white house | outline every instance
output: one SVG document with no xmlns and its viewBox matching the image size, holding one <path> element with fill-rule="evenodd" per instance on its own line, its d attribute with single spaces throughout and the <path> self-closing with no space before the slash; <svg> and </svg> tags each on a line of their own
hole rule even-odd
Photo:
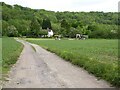
<svg viewBox="0 0 120 90">
<path fill-rule="evenodd" d="M 52 37 L 53 35 L 53 31 L 50 29 L 48 29 L 48 37 Z"/>
</svg>

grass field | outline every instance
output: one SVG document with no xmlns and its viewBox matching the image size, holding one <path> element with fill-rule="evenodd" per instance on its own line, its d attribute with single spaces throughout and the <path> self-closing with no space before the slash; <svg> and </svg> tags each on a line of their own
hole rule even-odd
<svg viewBox="0 0 120 90">
<path fill-rule="evenodd" d="M 2 38 L 0 38 L 0 78 L 3 76 L 1 75 L 2 73 Z"/>
<path fill-rule="evenodd" d="M 55 40 L 50 40 L 28 39 L 28 41 L 39 45 L 48 50 L 55 53 L 66 60 L 69 61 L 74 64 L 84 68 L 85 69 L 90 73 L 91 73 L 98 77 L 98 79 L 102 79 L 101 78 L 106 80 L 112 84 L 116 86 L 120 86 L 120 76 L 118 74 L 118 40 L 113 40 L 97 39 L 79 40 L 59 40 L 61 41 Z"/>
<path fill-rule="evenodd" d="M 2 64 L 2 69 L 3 75 L 6 75 L 7 73 L 10 69 L 12 65 L 16 63 L 17 59 L 19 56 L 22 50 L 23 46 L 21 43 L 17 42 L 14 38 L 9 38 L 6 37 L 2 38 L 2 61 L 3 59 Z"/>
</svg>

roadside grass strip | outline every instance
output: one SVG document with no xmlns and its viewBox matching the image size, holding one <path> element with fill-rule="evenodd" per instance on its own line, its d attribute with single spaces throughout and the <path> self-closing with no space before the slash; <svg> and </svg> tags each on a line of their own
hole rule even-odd
<svg viewBox="0 0 120 90">
<path fill-rule="evenodd" d="M 13 65 L 14 64 L 15 64 L 18 59 L 19 56 L 23 48 L 23 45 L 22 44 L 18 42 L 13 38 L 4 37 L 3 39 L 2 37 L 2 61 L 3 59 L 2 64 L 2 70 L 3 78 L 6 77 L 8 72 Z"/>
</svg>

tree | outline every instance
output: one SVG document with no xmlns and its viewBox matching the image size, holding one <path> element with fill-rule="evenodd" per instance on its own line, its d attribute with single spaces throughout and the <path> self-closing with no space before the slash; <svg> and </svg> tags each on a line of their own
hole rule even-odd
<svg viewBox="0 0 120 90">
<path fill-rule="evenodd" d="M 70 32 L 70 25 L 64 18 L 61 22 L 61 34 L 62 32 L 63 36 L 68 37 L 68 33 Z"/>
<path fill-rule="evenodd" d="M 47 18 L 48 19 L 43 19 L 42 25 L 42 29 L 48 29 L 46 28 L 52 29 L 50 20 Z"/>
<path fill-rule="evenodd" d="M 70 38 L 75 38 L 77 33 L 78 34 L 81 32 L 77 29 L 72 27 L 71 26 L 70 31 L 68 34 Z"/>
<path fill-rule="evenodd" d="M 39 33 L 40 27 L 39 23 L 36 18 L 33 18 L 30 24 L 30 33 L 29 31 L 30 36 L 37 37 Z"/>
<path fill-rule="evenodd" d="M 60 30 L 61 28 L 59 23 L 52 23 L 52 29 L 55 34 L 60 34 Z"/>
<path fill-rule="evenodd" d="M 67 29 L 71 28 L 70 27 L 69 23 L 64 19 L 61 21 L 61 27 Z"/>
<path fill-rule="evenodd" d="M 49 33 L 45 30 L 40 30 L 39 34 L 41 38 L 43 35 L 47 35 Z"/>
<path fill-rule="evenodd" d="M 15 26 L 13 25 L 9 26 L 8 26 L 7 30 L 8 29 L 7 35 L 10 37 L 13 37 L 18 36 L 18 32 Z"/>
<path fill-rule="evenodd" d="M 98 26 L 94 24 L 88 26 L 88 30 L 93 31 L 97 30 L 98 28 Z"/>
<path fill-rule="evenodd" d="M 78 23 L 76 20 L 75 22 L 71 22 L 72 24 L 70 25 L 74 28 L 77 28 L 79 24 Z"/>
<path fill-rule="evenodd" d="M 2 36 L 7 36 L 8 31 L 8 27 L 9 25 L 6 21 L 2 20 Z"/>
</svg>

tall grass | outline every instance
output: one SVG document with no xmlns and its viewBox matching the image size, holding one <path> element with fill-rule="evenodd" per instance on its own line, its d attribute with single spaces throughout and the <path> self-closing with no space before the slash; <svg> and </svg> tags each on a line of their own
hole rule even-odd
<svg viewBox="0 0 120 90">
<path fill-rule="evenodd" d="M 63 40 L 59 41 L 55 40 L 27 40 L 30 42 L 37 44 L 50 51 L 55 53 L 66 60 L 69 61 L 74 64 L 84 68 L 85 69 L 89 72 L 100 78 L 107 80 L 107 81 L 116 86 L 120 86 L 120 76 L 118 74 L 118 41 L 116 40 L 112 40 L 98 39 L 92 39 L 88 40 Z"/>
<path fill-rule="evenodd" d="M 2 76 L 2 38 L 0 38 L 0 79 Z"/>
<path fill-rule="evenodd" d="M 13 38 L 4 37 L 3 39 L 2 37 L 2 61 L 3 59 L 2 64 L 2 68 L 3 74 L 6 74 L 10 69 L 13 64 L 15 64 L 22 50 L 23 46 L 22 44 L 18 42 Z"/>
</svg>

